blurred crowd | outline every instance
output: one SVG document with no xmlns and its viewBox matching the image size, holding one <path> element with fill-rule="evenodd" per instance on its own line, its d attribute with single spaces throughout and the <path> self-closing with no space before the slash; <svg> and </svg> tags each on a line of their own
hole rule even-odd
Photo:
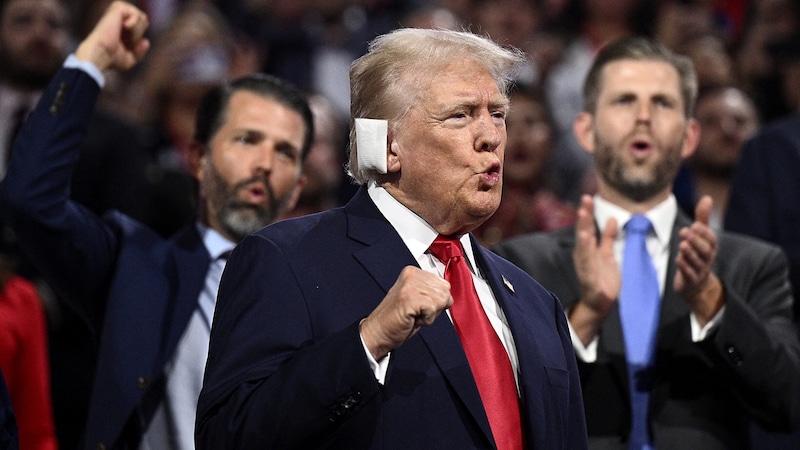
<svg viewBox="0 0 800 450">
<path fill-rule="evenodd" d="M 594 191 L 592 161 L 572 136 L 573 119 L 581 110 L 583 78 L 600 46 L 629 34 L 650 36 L 693 60 L 701 89 L 694 114 L 703 129 L 700 145 L 675 184 L 675 194 L 687 214 L 692 214 L 696 200 L 708 193 L 716 200 L 711 224 L 723 229 L 732 180 L 743 144 L 763 127 L 798 114 L 800 106 L 800 0 L 131 0 L 149 15 L 152 48 L 143 63 L 123 76 L 110 74 L 75 172 L 72 196 L 99 214 L 115 208 L 149 225 L 166 237 L 194 220 L 197 185 L 187 168 L 187 149 L 193 133 L 195 112 L 202 96 L 219 81 L 258 71 L 282 77 L 310 94 L 316 129 L 315 143 L 304 169 L 309 180 L 292 215 L 308 214 L 344 204 L 355 190 L 344 170 L 349 122 L 349 65 L 375 36 L 399 27 L 465 28 L 526 52 L 528 64 L 519 71 L 508 122 L 504 194 L 500 210 L 475 233 L 486 247 L 521 233 L 551 230 L 573 223 L 581 194 Z M 110 2 L 105 0 L 0 0 L 0 180 L 16 128 L 69 52 L 91 29 Z M 50 358 L 30 358 L 42 389 L 51 389 L 54 420 L 61 448 L 75 448 L 85 411 L 97 339 L 80 326 L 83 319 L 58 306 L 15 248 L 13 235 L 1 232 L 0 288 L 29 282 L 38 289 L 17 288 L 28 300 L 42 305 L 43 317 L 22 331 L 47 330 L 34 354 Z M 6 369 L 6 360 L 0 359 L 11 395 L 26 395 Z M 0 313 L 0 331 L 13 328 L 14 313 Z M 9 338 L 0 341 L 3 346 L 17 340 Z"/>
<path fill-rule="evenodd" d="M 153 200 L 146 205 L 124 204 L 122 209 L 169 235 L 191 218 L 192 179 L 185 179 L 185 150 L 192 133 L 194 111 L 202 94 L 217 81 L 255 71 L 274 74 L 319 97 L 329 132 L 330 155 L 318 155 L 310 167 L 336 196 L 321 202 L 327 206 L 343 203 L 350 193 L 341 166 L 346 154 L 346 133 L 349 117 L 349 66 L 374 36 L 398 27 L 466 28 L 492 37 L 497 42 L 524 50 L 530 63 L 518 72 L 518 85 L 539 97 L 541 117 L 509 126 L 528 127 L 516 138 L 544 168 L 531 170 L 525 191 L 551 191 L 557 200 L 574 205 L 582 192 L 592 191 L 591 158 L 577 146 L 572 135 L 572 120 L 580 108 L 582 79 L 598 47 L 616 38 L 636 34 L 651 36 L 694 60 L 702 91 L 729 86 L 749 108 L 747 124 L 734 123 L 741 136 L 728 137 L 733 131 L 723 122 L 721 142 L 709 142 L 713 146 L 731 145 L 726 140 L 740 141 L 756 131 L 759 125 L 795 113 L 800 105 L 800 40 L 800 1 L 784 0 L 344 0 L 278 2 L 253 0 L 223 1 L 200 0 L 142 1 L 133 2 L 146 11 L 151 19 L 150 37 L 155 47 L 141 66 L 124 77 L 113 78 L 103 94 L 101 110 L 134 129 L 138 153 L 145 155 L 145 185 Z M 75 1 L 55 19 L 63 24 L 59 41 L 51 32 L 54 50 L 48 71 L 95 22 L 108 1 Z M 735 150 L 730 158 L 717 158 L 711 171 L 724 172 L 737 160 Z M 551 228 L 546 220 L 530 221 L 512 233 Z M 728 104 L 715 102 L 707 114 L 717 121 Z M 489 243 L 509 236 L 490 229 Z M 512 161 L 524 164 L 525 151 L 514 151 Z M 97 204 L 100 210 L 119 205 Z M 30 46 L 46 44 L 44 37 Z M 546 146 L 544 154 L 533 146 Z M 3 108 L 4 116 L 14 109 Z M 25 59 L 36 52 L 30 48 Z M 5 60 L 0 71 L 7 72 Z"/>
<path fill-rule="evenodd" d="M 702 92 L 730 88 L 744 105 L 746 118 L 726 121 L 732 107 L 728 101 L 707 102 L 704 129 L 720 129 L 719 137 L 708 137 L 711 149 L 698 155 L 675 188 L 686 206 L 706 191 L 698 172 L 725 181 L 737 159 L 737 149 L 760 125 L 797 113 L 800 95 L 800 2 L 793 0 L 299 0 L 285 3 L 262 0 L 213 1 L 207 0 L 140 1 L 133 2 L 150 14 L 153 50 L 141 66 L 104 90 L 102 108 L 136 129 L 139 151 L 146 155 L 146 182 L 152 199 L 146 207 L 131 204 L 128 211 L 168 235 L 191 218 L 193 209 L 186 206 L 193 194 L 192 179 L 184 177 L 185 149 L 191 137 L 193 112 L 201 95 L 217 81 L 258 70 L 289 80 L 325 104 L 326 137 L 330 155 L 316 155 L 308 170 L 331 197 L 318 200 L 327 207 L 345 202 L 352 191 L 341 167 L 346 155 L 346 133 L 349 117 L 349 64 L 366 51 L 366 43 L 375 36 L 398 27 L 464 28 L 488 35 L 501 44 L 517 47 L 529 55 L 529 64 L 518 72 L 518 84 L 526 91 L 535 93 L 541 104 L 540 119 L 511 124 L 509 130 L 520 127 L 510 141 L 520 140 L 520 150 L 512 151 L 511 160 L 523 167 L 527 158 L 543 167 L 530 169 L 523 190 L 532 196 L 542 190 L 552 194 L 555 205 L 542 207 L 561 216 L 561 203 L 574 206 L 582 193 L 593 191 L 592 160 L 574 141 L 572 123 L 581 106 L 581 83 L 598 47 L 619 37 L 636 34 L 650 36 L 694 60 Z M 70 37 L 72 42 L 86 32 L 108 2 L 84 0 L 72 7 Z M 565 221 L 516 217 L 521 223 L 499 234 L 497 226 L 486 225 L 485 243 L 492 244 L 512 234 L 561 226 Z M 701 154 L 717 150 L 727 153 L 710 160 Z M 720 209 L 726 202 L 725 192 L 718 192 Z"/>
</svg>

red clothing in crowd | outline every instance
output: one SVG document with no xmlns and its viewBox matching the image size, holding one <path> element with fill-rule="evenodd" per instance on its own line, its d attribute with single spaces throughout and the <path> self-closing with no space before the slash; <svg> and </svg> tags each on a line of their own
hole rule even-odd
<svg viewBox="0 0 800 450">
<path fill-rule="evenodd" d="M 58 449 L 52 410 L 46 324 L 42 304 L 34 285 L 23 278 L 11 275 L 5 282 L 0 293 L 0 366 L 5 377 L 17 422 L 20 450 L 51 450 Z"/>
</svg>

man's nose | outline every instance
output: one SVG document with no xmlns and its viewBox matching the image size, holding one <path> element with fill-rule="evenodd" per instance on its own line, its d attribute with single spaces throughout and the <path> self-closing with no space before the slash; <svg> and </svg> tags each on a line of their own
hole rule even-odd
<svg viewBox="0 0 800 450">
<path fill-rule="evenodd" d="M 493 151 L 499 147 L 502 142 L 505 135 L 505 131 L 504 127 L 495 122 L 499 119 L 495 119 L 489 111 L 485 111 L 478 119 L 478 130 L 475 148 L 480 151 Z"/>
<path fill-rule="evenodd" d="M 273 166 L 273 162 L 275 154 L 275 147 L 273 143 L 265 142 L 256 149 L 253 163 L 253 170 L 256 175 L 270 175 Z"/>
<path fill-rule="evenodd" d="M 651 119 L 652 115 L 652 111 L 653 105 L 642 101 L 637 109 L 637 122 L 642 123 L 649 123 Z"/>
</svg>

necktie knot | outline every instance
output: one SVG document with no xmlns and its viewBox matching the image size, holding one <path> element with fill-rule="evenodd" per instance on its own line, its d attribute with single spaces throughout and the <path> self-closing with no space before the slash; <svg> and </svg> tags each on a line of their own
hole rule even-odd
<svg viewBox="0 0 800 450">
<path fill-rule="evenodd" d="M 458 240 L 452 238 L 448 238 L 440 235 L 434 240 L 429 249 L 432 254 L 441 261 L 446 264 L 452 259 L 454 258 L 463 256 L 463 252 Z"/>
<path fill-rule="evenodd" d="M 639 214 L 637 214 L 632 216 L 626 224 L 625 227 L 626 232 L 634 234 L 642 234 L 646 235 L 653 229 L 652 224 L 646 216 Z"/>
</svg>

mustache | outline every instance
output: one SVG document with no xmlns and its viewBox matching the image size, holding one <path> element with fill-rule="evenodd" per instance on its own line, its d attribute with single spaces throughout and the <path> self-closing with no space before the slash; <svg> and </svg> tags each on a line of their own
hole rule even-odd
<svg viewBox="0 0 800 450">
<path fill-rule="evenodd" d="M 254 184 L 259 184 L 263 186 L 266 192 L 271 204 L 275 204 L 277 200 L 274 189 L 271 185 L 267 176 L 260 175 L 256 175 L 231 185 L 230 192 L 233 196 L 241 190 L 246 190 Z"/>
</svg>

